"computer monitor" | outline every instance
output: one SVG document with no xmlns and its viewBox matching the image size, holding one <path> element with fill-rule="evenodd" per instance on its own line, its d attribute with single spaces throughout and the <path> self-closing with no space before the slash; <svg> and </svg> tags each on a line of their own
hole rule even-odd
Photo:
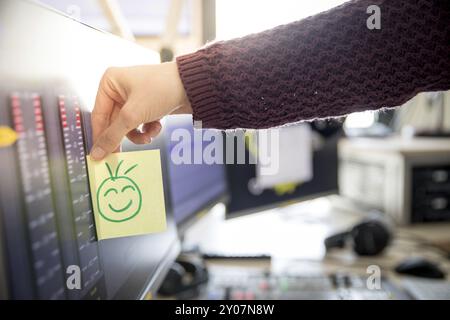
<svg viewBox="0 0 450 320">
<path fill-rule="evenodd" d="M 275 152 L 279 155 L 280 172 L 271 176 L 261 177 L 257 161 L 252 164 L 248 159 L 255 157 L 252 145 L 252 133 L 241 131 L 235 132 L 234 154 L 235 158 L 232 164 L 226 164 L 226 173 L 229 190 L 229 197 L 226 207 L 226 218 L 232 218 L 316 197 L 336 193 L 338 189 L 337 170 L 338 165 L 337 156 L 337 141 L 342 134 L 342 118 L 333 120 L 321 120 L 285 127 L 277 128 L 280 141 L 279 150 Z M 245 146 L 244 150 L 246 162 L 242 164 L 237 163 L 237 155 L 239 146 Z M 259 139 L 259 148 L 266 148 L 266 145 L 260 143 L 266 140 Z"/>
<path fill-rule="evenodd" d="M 156 292 L 168 269 L 178 254 L 179 244 L 175 226 L 168 207 L 167 230 L 162 233 L 97 241 L 95 230 L 85 157 L 92 144 L 89 113 L 94 103 L 99 81 L 105 69 L 109 66 L 155 63 L 159 61 L 158 54 L 142 48 L 132 43 L 88 27 L 52 10 L 29 1 L 1 0 L 0 5 L 0 168 L 0 298 L 26 299 L 140 299 Z M 77 267 L 81 272 L 81 289 L 68 286 L 66 281 Z M 157 139 L 150 147 L 162 149 L 161 155 L 165 154 L 163 140 Z M 163 166 L 164 180 L 168 177 Z"/>
<path fill-rule="evenodd" d="M 165 129 L 165 138 L 168 144 L 167 152 L 169 177 L 172 211 L 180 234 L 183 235 L 184 231 L 197 219 L 205 213 L 213 206 L 219 202 L 226 202 L 227 187 L 223 161 L 222 148 L 215 148 L 216 155 L 213 151 L 214 159 L 219 161 L 209 160 L 204 157 L 204 152 L 208 150 L 207 147 L 214 143 L 216 138 L 222 137 L 222 133 L 217 131 L 210 135 L 207 130 L 194 130 L 192 116 L 182 115 L 168 116 L 164 125 Z"/>
</svg>

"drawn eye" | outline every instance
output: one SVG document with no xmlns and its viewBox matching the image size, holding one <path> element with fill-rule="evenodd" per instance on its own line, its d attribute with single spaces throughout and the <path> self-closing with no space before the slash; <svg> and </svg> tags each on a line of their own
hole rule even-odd
<svg viewBox="0 0 450 320">
<path fill-rule="evenodd" d="M 121 191 L 122 193 L 126 190 L 129 189 L 133 189 L 131 190 L 135 191 L 135 188 L 133 186 L 129 185 L 128 185 L 124 187 L 123 187 Z"/>
<path fill-rule="evenodd" d="M 105 197 L 111 192 L 115 192 L 117 195 L 118 191 L 114 188 L 110 188 L 104 193 L 104 197 Z"/>
</svg>

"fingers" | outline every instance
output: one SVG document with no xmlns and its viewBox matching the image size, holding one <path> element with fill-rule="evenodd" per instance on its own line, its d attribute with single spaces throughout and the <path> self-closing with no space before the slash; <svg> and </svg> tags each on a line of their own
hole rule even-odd
<svg viewBox="0 0 450 320">
<path fill-rule="evenodd" d="M 97 94 L 94 108 L 92 112 L 91 119 L 92 128 L 93 132 L 93 141 L 95 142 L 101 133 L 109 126 L 110 122 L 111 115 L 113 111 L 115 102 L 105 93 L 101 83 L 97 93 Z"/>
<path fill-rule="evenodd" d="M 152 121 L 154 122 L 145 123 L 143 127 L 143 131 L 149 133 L 151 137 L 156 137 L 160 132 L 162 128 L 160 121 Z"/>
<path fill-rule="evenodd" d="M 118 108 L 116 104 L 111 115 L 111 119 L 116 119 L 118 116 L 120 112 L 120 108 L 119 106 Z M 122 146 L 121 144 L 113 151 L 114 153 L 122 151 L 121 150 Z"/>
<path fill-rule="evenodd" d="M 157 121 L 153 122 L 147 123 L 143 125 L 142 132 L 136 129 L 135 129 L 131 131 L 127 134 L 128 139 L 137 144 L 147 144 L 151 142 L 152 138 L 157 136 L 161 130 L 161 125 L 159 121 Z"/>
<path fill-rule="evenodd" d="M 102 133 L 100 135 L 97 140 L 96 140 L 92 149 L 91 156 L 94 160 L 101 160 L 108 155 L 114 151 L 119 147 L 122 140 L 124 136 L 128 134 L 132 130 L 136 128 L 139 124 L 139 120 L 134 113 L 129 111 L 130 107 L 125 106 L 124 107 L 106 130 Z"/>
<path fill-rule="evenodd" d="M 101 160 L 112 152 L 120 150 L 120 144 L 125 135 L 132 141 L 139 144 L 150 143 L 152 138 L 158 135 L 161 129 L 161 124 L 157 121 L 151 121 L 158 117 L 158 112 L 150 119 L 137 115 L 139 114 L 144 115 L 148 113 L 144 108 L 150 108 L 148 104 L 141 104 L 148 99 L 142 99 L 142 94 L 137 94 L 138 99 L 131 99 L 131 89 L 127 91 L 124 84 L 129 85 L 124 79 L 124 68 L 109 68 L 105 73 L 100 83 L 96 98 L 95 105 L 91 117 L 94 145 L 91 151 L 91 156 L 93 160 Z M 142 132 L 136 129 L 141 124 L 147 120 L 152 122 L 144 124 Z M 131 100 L 136 101 L 140 101 L 136 107 L 135 102 L 131 107 Z M 162 116 L 166 115 L 169 110 L 164 112 L 160 112 Z M 132 70 L 126 69 L 130 72 L 136 72 L 136 70 Z M 148 100 L 152 101 L 152 96 Z"/>
<path fill-rule="evenodd" d="M 152 138 L 148 133 L 139 131 L 138 129 L 134 129 L 127 134 L 127 138 L 131 141 L 136 144 L 146 144 L 150 143 Z"/>
</svg>

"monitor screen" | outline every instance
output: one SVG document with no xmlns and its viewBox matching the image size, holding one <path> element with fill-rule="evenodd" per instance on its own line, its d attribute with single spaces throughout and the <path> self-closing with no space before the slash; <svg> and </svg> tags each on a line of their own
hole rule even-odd
<svg viewBox="0 0 450 320">
<path fill-rule="evenodd" d="M 156 291 L 166 272 L 178 253 L 178 243 L 175 225 L 168 209 L 167 230 L 163 233 L 98 241 L 96 237 L 85 157 L 91 146 L 90 111 L 93 105 L 99 81 L 105 69 L 110 66 L 156 63 L 160 60 L 157 54 L 77 22 L 56 12 L 29 1 L 6 0 L 0 2 L 0 135 L 0 177 L 0 297 L 16 299 L 137 299 Z M 67 280 L 74 268 L 79 268 L 81 275 L 81 288 L 67 286 Z M 164 143 L 158 138 L 150 147 L 161 149 L 164 156 Z M 163 180 L 168 178 L 163 166 Z"/>
<path fill-rule="evenodd" d="M 337 141 L 341 133 L 341 120 L 332 121 L 326 120 L 320 122 L 306 123 L 273 129 L 279 131 L 273 140 L 275 139 L 279 142 L 275 150 L 267 151 L 268 145 L 262 142 L 267 141 L 260 138 L 259 143 L 255 143 L 253 137 L 259 133 L 237 131 L 234 135 L 234 161 L 228 162 L 226 166 L 226 174 L 229 187 L 229 197 L 226 207 L 226 217 L 230 218 L 271 208 L 279 205 L 329 194 L 336 193 L 338 189 L 337 176 Z M 260 162 L 248 160 L 255 157 L 255 150 L 260 150 L 257 152 L 277 155 L 278 161 L 275 171 L 266 170 L 267 174 L 262 171 Z M 246 159 L 245 163 L 239 163 L 237 157 L 240 147 Z"/>
<path fill-rule="evenodd" d="M 171 188 L 171 203 L 175 221 L 182 231 L 185 224 L 203 210 L 224 199 L 225 192 L 227 191 L 223 161 L 223 151 L 219 142 L 213 150 L 207 146 L 212 146 L 222 135 L 219 131 L 212 132 L 209 130 L 194 130 L 193 124 L 191 116 L 177 115 L 169 116 L 165 125 L 166 140 L 168 141 L 167 155 L 169 159 L 168 164 L 169 177 Z M 208 159 L 212 152 L 212 159 Z"/>
</svg>

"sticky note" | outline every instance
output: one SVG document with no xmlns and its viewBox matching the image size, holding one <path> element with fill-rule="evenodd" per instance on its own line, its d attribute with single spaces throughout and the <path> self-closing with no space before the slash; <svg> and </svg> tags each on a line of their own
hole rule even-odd
<svg viewBox="0 0 450 320">
<path fill-rule="evenodd" d="M 166 227 L 166 220 L 160 154 L 158 149 L 132 152 L 116 153 L 110 155 L 102 161 L 94 161 L 87 155 L 87 160 L 92 201 L 98 240 L 139 235 L 164 231 Z"/>
<path fill-rule="evenodd" d="M 17 139 L 17 135 L 15 131 L 9 127 L 5 126 L 0 126 L 0 148 L 2 147 L 6 147 L 12 145 Z"/>
</svg>

